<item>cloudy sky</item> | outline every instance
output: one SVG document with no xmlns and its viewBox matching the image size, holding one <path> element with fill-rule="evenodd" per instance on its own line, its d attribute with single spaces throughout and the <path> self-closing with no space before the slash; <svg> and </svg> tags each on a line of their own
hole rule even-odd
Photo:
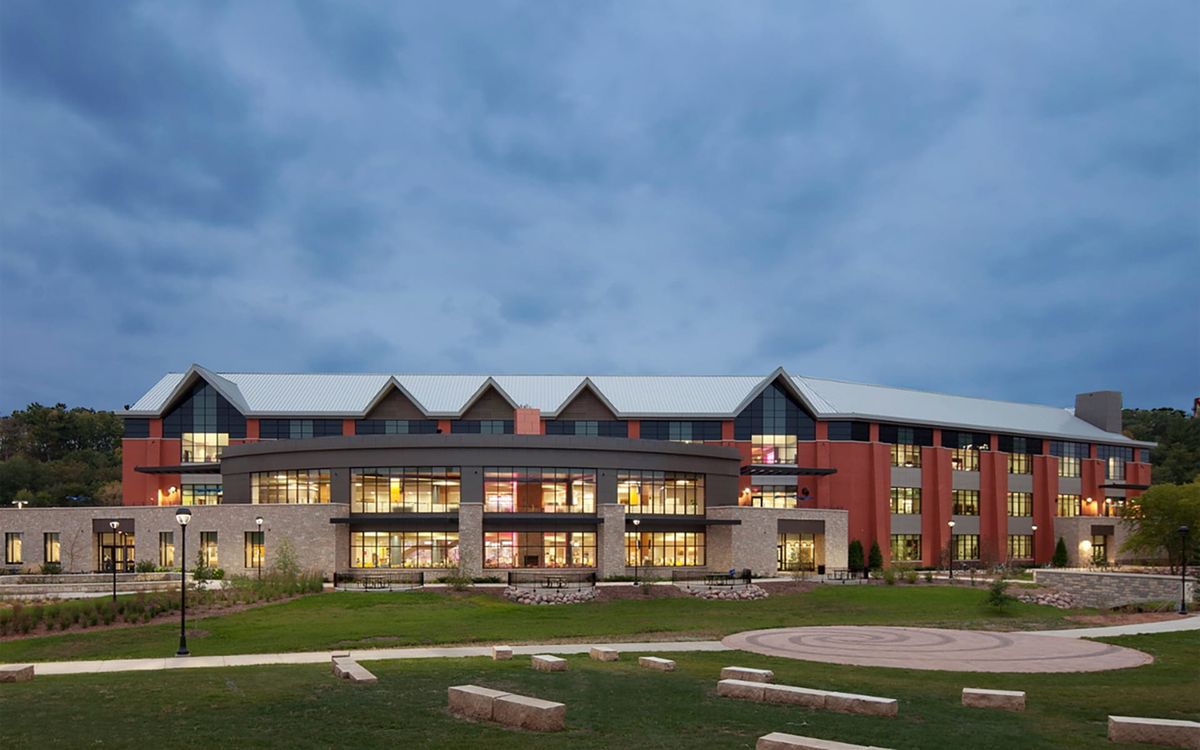
<svg viewBox="0 0 1200 750">
<path fill-rule="evenodd" d="M 112 408 L 133 401 L 163 373 L 197 363 L 222 371 L 324 371 L 763 374 L 780 365 L 798 373 L 1050 404 L 1070 404 L 1079 390 L 1120 389 L 1133 406 L 1187 405 L 1200 391 L 1200 8 L 1197 2 L 856 2 L 138 3 L 0 2 L 0 412 L 35 401 Z"/>
</svg>

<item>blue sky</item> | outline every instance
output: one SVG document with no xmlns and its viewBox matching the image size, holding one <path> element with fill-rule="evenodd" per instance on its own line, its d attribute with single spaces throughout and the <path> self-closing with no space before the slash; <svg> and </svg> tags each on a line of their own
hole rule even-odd
<svg viewBox="0 0 1200 750">
<path fill-rule="evenodd" d="M 1200 4 L 1193 2 L 514 3 L 52 3 L 6 0 L 0 4 L 0 412 L 35 401 L 112 408 L 132 402 L 165 372 L 197 363 L 224 371 L 333 371 L 765 374 L 778 365 L 798 373 L 1068 406 L 1079 391 L 1119 388 L 1133 406 L 1187 406 L 1200 389 Z"/>
</svg>

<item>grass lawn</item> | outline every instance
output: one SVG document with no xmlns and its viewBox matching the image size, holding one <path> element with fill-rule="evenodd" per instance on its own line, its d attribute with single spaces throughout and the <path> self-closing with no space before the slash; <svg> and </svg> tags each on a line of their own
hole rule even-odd
<svg viewBox="0 0 1200 750">
<path fill-rule="evenodd" d="M 1066 611 L 1016 602 L 1002 613 L 985 604 L 986 588 L 932 587 L 822 586 L 808 593 L 776 595 L 759 601 L 728 602 L 686 598 L 631 600 L 540 607 L 517 604 L 489 595 L 422 592 L 382 593 L 322 593 L 287 602 L 189 622 L 189 647 L 194 655 L 209 655 L 490 642 L 532 643 L 566 639 L 626 640 L 632 637 L 714 638 L 749 629 L 804 625 L 841 624 L 917 625 L 1006 630 L 1064 627 Z M 92 632 L 80 632 L 0 642 L 0 662 L 170 656 L 178 643 L 178 624 L 155 624 Z"/>
<path fill-rule="evenodd" d="M 1195 719 L 1200 714 L 1200 635 L 1193 632 L 1108 639 L 1112 642 L 1153 653 L 1156 662 L 1136 669 L 1073 675 L 1006 675 L 927 672 L 817 664 L 741 653 L 676 654 L 679 670 L 670 674 L 639 669 L 631 656 L 606 664 L 572 656 L 568 673 L 532 672 L 527 657 L 501 663 L 479 658 L 365 662 L 381 681 L 375 686 L 357 686 L 332 678 L 326 665 L 204 669 L 37 678 L 34 682 L 0 686 L 0 745 L 9 748 L 107 746 L 305 747 L 572 748 L 751 748 L 759 735 L 780 731 L 894 748 L 943 748 L 1000 749 L 1117 747 L 1106 742 L 1106 717 L 1109 713 Z M 777 683 L 868 693 L 900 699 L 898 718 L 862 717 L 716 698 L 714 690 L 720 667 L 731 664 L 775 669 Z M 447 714 L 445 687 L 466 682 L 567 703 L 568 731 L 557 734 L 536 734 L 463 721 Z M 963 686 L 1027 690 L 1028 710 L 1016 713 L 963 708 L 959 704 Z"/>
</svg>

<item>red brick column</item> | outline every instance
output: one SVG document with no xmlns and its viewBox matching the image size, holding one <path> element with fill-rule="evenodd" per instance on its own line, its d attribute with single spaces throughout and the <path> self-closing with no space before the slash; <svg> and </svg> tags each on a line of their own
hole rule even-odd
<svg viewBox="0 0 1200 750">
<path fill-rule="evenodd" d="M 991 562 L 1001 562 L 1007 558 L 1007 454 L 991 450 L 980 452 L 980 550 L 981 560 Z"/>
<path fill-rule="evenodd" d="M 1039 527 L 1034 533 L 1034 561 L 1038 564 L 1050 563 L 1057 540 L 1054 525 L 1058 493 L 1057 458 L 1049 455 L 1035 455 L 1033 459 L 1033 523 Z"/>
</svg>

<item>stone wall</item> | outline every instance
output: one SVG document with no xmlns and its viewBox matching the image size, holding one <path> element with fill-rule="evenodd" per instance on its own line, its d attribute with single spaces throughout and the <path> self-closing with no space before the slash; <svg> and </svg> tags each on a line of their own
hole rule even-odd
<svg viewBox="0 0 1200 750">
<path fill-rule="evenodd" d="M 1034 579 L 1036 583 L 1050 586 L 1073 595 L 1085 606 L 1106 608 L 1141 602 L 1156 601 L 1177 601 L 1180 596 L 1180 578 L 1176 576 L 1152 575 L 1069 570 L 1040 569 L 1034 571 Z M 1185 595 L 1189 602 L 1195 597 L 1195 580 L 1189 578 Z"/>
<path fill-rule="evenodd" d="M 845 568 L 847 564 L 848 532 L 848 512 L 843 510 L 802 508 L 780 509 L 733 506 L 709 507 L 708 514 L 710 518 L 740 521 L 739 525 L 713 525 L 708 528 L 708 569 L 719 570 L 749 568 L 757 576 L 772 575 L 778 572 L 777 551 L 780 521 L 815 521 L 823 530 L 815 531 L 815 563 L 833 568 Z"/>
</svg>

